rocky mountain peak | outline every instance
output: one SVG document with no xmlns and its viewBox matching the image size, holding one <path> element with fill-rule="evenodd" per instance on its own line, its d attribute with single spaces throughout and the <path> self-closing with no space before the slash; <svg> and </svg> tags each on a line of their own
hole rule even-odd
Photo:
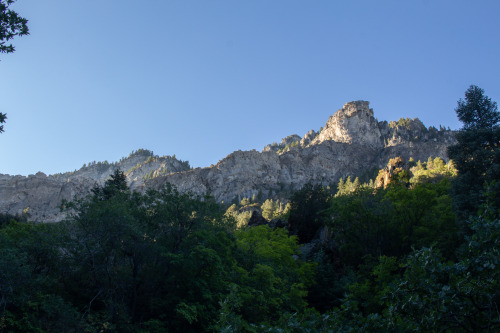
<svg viewBox="0 0 500 333">
<path fill-rule="evenodd" d="M 325 126 L 314 140 L 309 145 L 317 144 L 329 140 L 346 143 L 366 145 L 375 148 L 383 147 L 383 142 L 380 131 L 378 127 L 378 123 L 374 116 L 373 110 L 369 108 L 369 101 L 353 101 L 346 104 L 332 116 L 328 120 Z"/>
<path fill-rule="evenodd" d="M 432 126 L 428 128 L 418 119 L 402 118 L 397 121 L 377 121 L 368 101 L 353 101 L 346 104 L 328 119 L 325 126 L 318 132 L 311 130 L 302 137 L 294 134 L 284 138 L 281 142 L 266 146 L 263 152 L 251 151 L 235 151 L 212 167 L 191 169 L 187 161 L 178 160 L 175 156 L 159 156 L 148 150 L 140 149 L 116 162 L 92 162 L 84 165 L 81 169 L 56 175 L 47 175 L 40 173 L 26 177 L 0 174 L 0 213 L 19 214 L 28 213 L 33 221 L 61 221 L 65 216 L 58 210 L 62 200 L 69 200 L 86 195 L 96 183 L 101 184 L 117 169 L 121 169 L 125 174 L 130 187 L 135 190 L 144 191 L 149 188 L 158 188 L 167 183 L 173 184 L 182 192 L 188 191 L 202 195 L 209 192 L 219 202 L 229 202 L 261 194 L 262 199 L 271 198 L 286 198 L 307 183 L 332 185 L 341 178 L 368 175 L 371 169 L 384 167 L 390 159 L 399 156 L 403 159 L 426 160 L 430 157 L 440 157 L 447 161 L 446 147 L 455 143 L 454 132 L 443 128 L 437 129 Z"/>
<path fill-rule="evenodd" d="M 363 101 L 359 100 L 361 101 L 352 101 L 344 104 L 343 108 L 339 110 L 338 111 L 339 117 L 342 113 L 343 114 L 348 117 L 352 117 L 354 115 L 358 113 L 362 113 L 365 117 L 373 117 L 373 110 L 369 108 L 369 102 L 367 101 Z"/>
</svg>

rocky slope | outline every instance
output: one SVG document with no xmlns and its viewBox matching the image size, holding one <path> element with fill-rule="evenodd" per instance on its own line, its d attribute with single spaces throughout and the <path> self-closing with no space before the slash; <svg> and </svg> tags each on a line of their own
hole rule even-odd
<svg viewBox="0 0 500 333">
<path fill-rule="evenodd" d="M 141 149 L 115 163 L 101 162 L 92 162 L 76 171 L 46 176 L 42 171 L 34 175 L 24 176 L 13 176 L 0 174 L 0 213 L 19 214 L 29 214 L 29 218 L 34 221 L 42 221 L 53 222 L 62 220 L 65 216 L 60 210 L 62 200 L 72 200 L 75 196 L 80 197 L 88 194 L 95 185 L 103 184 L 116 169 L 120 169 L 124 171 L 130 186 L 135 189 L 141 189 L 148 178 L 157 177 L 165 174 L 186 171 L 190 169 L 188 162 L 178 160 L 171 156 L 156 156 L 150 151 Z"/>
<path fill-rule="evenodd" d="M 237 151 L 229 155 L 214 166 L 207 168 L 190 169 L 189 164 L 169 156 L 158 157 L 148 150 L 140 150 L 116 163 L 91 163 L 77 171 L 48 176 L 40 173 L 26 177 L 18 176 L 0 175 L 0 213 L 21 214 L 26 210 L 34 221 L 59 221 L 65 217 L 59 210 L 61 199 L 71 200 L 75 196 L 86 195 L 94 185 L 103 183 L 115 169 L 120 168 L 126 173 L 130 186 L 134 189 L 158 188 L 168 182 L 174 184 L 181 191 L 190 191 L 200 194 L 210 193 L 219 201 L 227 202 L 260 193 L 262 198 L 286 196 L 309 182 L 327 185 L 334 183 L 341 177 L 362 175 L 374 169 L 382 168 L 391 157 L 400 156 L 404 159 L 427 160 L 428 156 L 446 158 L 446 147 L 455 142 L 453 131 L 443 129 L 427 128 L 417 119 L 401 119 L 397 122 L 377 121 L 367 101 L 354 101 L 346 104 L 331 117 L 320 131 L 311 130 L 302 137 L 295 135 L 288 136 L 279 144 L 268 145 L 261 151 Z"/>
</svg>

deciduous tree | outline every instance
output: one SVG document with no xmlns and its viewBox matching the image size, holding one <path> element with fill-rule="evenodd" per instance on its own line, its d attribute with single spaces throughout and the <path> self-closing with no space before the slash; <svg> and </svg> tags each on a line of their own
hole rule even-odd
<svg viewBox="0 0 500 333">
<path fill-rule="evenodd" d="M 11 53 L 15 51 L 15 47 L 11 44 L 7 44 L 10 40 L 17 36 L 29 35 L 29 30 L 27 24 L 28 20 L 22 17 L 17 13 L 9 8 L 10 5 L 16 1 L 14 0 L 0 0 L 0 53 Z"/>
</svg>

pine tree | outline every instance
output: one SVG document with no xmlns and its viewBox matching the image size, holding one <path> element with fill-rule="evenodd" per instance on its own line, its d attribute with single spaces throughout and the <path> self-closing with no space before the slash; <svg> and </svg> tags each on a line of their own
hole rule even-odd
<svg viewBox="0 0 500 333">
<path fill-rule="evenodd" d="M 460 99 L 455 110 L 458 117 L 463 123 L 463 127 L 456 136 L 457 144 L 448 148 L 448 155 L 453 161 L 458 171 L 458 175 L 453 184 L 453 193 L 455 204 L 459 212 L 460 218 L 464 219 L 476 212 L 484 200 L 483 190 L 485 186 L 490 186 L 489 192 L 496 198 L 496 206 L 500 208 L 500 199 L 498 194 L 500 190 L 500 149 L 499 145 L 500 139 L 500 116 L 496 102 L 492 102 L 490 98 L 484 95 L 484 90 L 475 86 L 470 86 L 465 95 L 465 101 Z"/>
</svg>

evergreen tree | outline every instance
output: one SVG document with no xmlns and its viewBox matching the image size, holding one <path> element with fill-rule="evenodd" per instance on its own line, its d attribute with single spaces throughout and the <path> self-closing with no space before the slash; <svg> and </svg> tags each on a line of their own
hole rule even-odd
<svg viewBox="0 0 500 333">
<path fill-rule="evenodd" d="M 119 193 L 123 193 L 129 190 L 126 180 L 126 176 L 120 169 L 116 169 L 110 177 L 105 183 L 103 187 L 96 186 L 92 191 L 94 194 L 96 199 L 103 200 L 107 200 Z"/>
<path fill-rule="evenodd" d="M 492 102 L 490 98 L 484 95 L 484 90 L 474 85 L 471 85 L 465 94 L 465 100 L 460 99 L 458 102 L 458 106 L 455 110 L 459 119 L 463 124 L 463 130 L 467 131 L 474 130 L 489 129 L 498 127 L 500 122 L 500 114 L 498 110 L 496 102 Z"/>
<path fill-rule="evenodd" d="M 456 111 L 458 117 L 463 123 L 463 127 L 456 136 L 458 144 L 448 147 L 448 156 L 453 159 L 459 174 L 453 184 L 453 192 L 455 201 L 460 217 L 464 220 L 468 215 L 476 213 L 484 198 L 482 192 L 485 184 L 490 186 L 490 192 L 498 194 L 500 183 L 496 183 L 500 178 L 500 116 L 496 102 L 492 102 L 490 98 L 484 95 L 484 90 L 473 85 L 465 92 L 465 101 L 460 99 Z M 496 206 L 500 207 L 500 199 L 496 194 Z"/>
</svg>

